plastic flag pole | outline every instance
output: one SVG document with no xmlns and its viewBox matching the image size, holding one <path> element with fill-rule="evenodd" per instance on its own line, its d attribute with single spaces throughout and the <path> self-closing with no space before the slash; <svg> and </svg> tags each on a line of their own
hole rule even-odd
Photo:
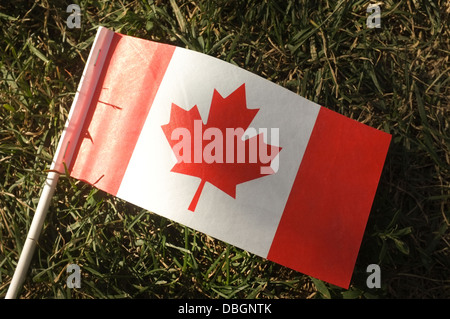
<svg viewBox="0 0 450 319">
<path fill-rule="evenodd" d="M 97 32 L 76 93 L 63 131 L 41 194 L 37 208 L 15 271 L 6 295 L 4 299 L 11 299 L 16 298 L 23 283 L 37 244 L 37 241 L 42 230 L 46 215 L 61 172 L 67 171 L 65 165 L 69 166 L 71 160 L 74 153 L 79 136 L 101 72 L 114 32 L 100 26 Z"/>
<path fill-rule="evenodd" d="M 41 232 L 50 203 L 59 178 L 59 173 L 52 171 L 48 173 L 40 198 L 37 208 L 22 251 L 14 274 L 6 295 L 5 299 L 12 299 L 16 297 L 24 280 L 36 247 L 39 236 Z"/>
</svg>

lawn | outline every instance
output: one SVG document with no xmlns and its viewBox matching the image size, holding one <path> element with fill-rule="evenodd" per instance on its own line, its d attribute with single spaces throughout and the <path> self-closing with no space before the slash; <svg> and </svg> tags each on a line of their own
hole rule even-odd
<svg viewBox="0 0 450 319">
<path fill-rule="evenodd" d="M 45 0 L 33 2 L 20 0 L 0 6 L 0 298 L 5 296 L 36 207 L 44 180 L 59 139 L 98 26 L 102 25 L 121 33 L 179 46 L 211 55 L 259 75 L 323 106 L 368 125 L 392 134 L 392 141 L 356 264 L 350 289 L 342 289 L 281 266 L 122 201 L 83 183 L 64 176 L 60 178 L 28 276 L 20 293 L 21 298 L 296 298 L 450 298 L 450 186 L 450 79 L 450 29 L 450 2 L 437 0 L 378 1 L 381 11 L 381 28 L 369 28 L 367 22 L 369 1 L 250 1 L 246 0 L 194 1 L 159 0 L 135 1 L 72 1 L 81 7 L 80 28 L 68 28 L 66 8 L 70 2 Z M 78 264 L 81 270 L 81 288 L 68 288 L 66 268 L 70 264 Z M 367 267 L 377 263 L 381 270 L 381 288 L 367 288 Z"/>
</svg>

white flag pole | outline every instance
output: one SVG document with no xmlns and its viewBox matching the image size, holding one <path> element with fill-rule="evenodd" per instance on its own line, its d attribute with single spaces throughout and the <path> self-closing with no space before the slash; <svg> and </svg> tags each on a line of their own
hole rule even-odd
<svg viewBox="0 0 450 319">
<path fill-rule="evenodd" d="M 36 247 L 38 239 L 42 229 L 49 206 L 59 178 L 59 173 L 52 171 L 48 173 L 40 198 L 36 211 L 34 216 L 22 251 L 15 271 L 6 295 L 5 299 L 11 299 L 16 297 L 21 286 L 24 280 Z"/>
<path fill-rule="evenodd" d="M 61 172 L 65 171 L 64 164 L 69 165 L 76 147 L 77 142 L 90 104 L 109 48 L 114 34 L 114 32 L 103 27 L 99 27 L 76 93 L 69 114 L 64 130 L 62 134 L 41 194 L 37 208 L 14 274 L 6 295 L 4 299 L 11 299 L 16 298 L 23 283 L 37 244 L 37 241 L 42 230 L 46 215 Z"/>
</svg>

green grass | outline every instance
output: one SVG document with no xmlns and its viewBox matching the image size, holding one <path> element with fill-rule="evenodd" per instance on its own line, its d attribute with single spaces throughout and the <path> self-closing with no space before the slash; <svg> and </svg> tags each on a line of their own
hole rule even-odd
<svg viewBox="0 0 450 319">
<path fill-rule="evenodd" d="M 381 29 L 366 28 L 368 1 L 171 1 L 72 1 L 82 8 L 81 29 L 68 29 L 66 25 L 68 1 L 18 1 L 0 6 L 0 298 L 5 295 L 29 227 L 50 162 L 54 153 L 98 25 L 102 25 L 122 33 L 188 48 L 225 60 L 264 77 L 330 109 L 392 134 L 393 139 L 366 230 L 349 290 L 341 289 L 280 266 L 131 205 L 77 181 L 61 177 L 28 276 L 21 293 L 22 298 L 366 298 L 450 298 L 450 236 L 448 231 L 450 216 L 450 156 L 449 101 L 450 93 L 449 36 L 450 6 L 447 1 L 381 1 Z M 79 264 L 82 274 L 82 289 L 68 289 L 66 283 L 66 266 L 71 263 Z M 368 289 L 366 267 L 373 262 L 381 266 L 382 288 Z"/>
</svg>

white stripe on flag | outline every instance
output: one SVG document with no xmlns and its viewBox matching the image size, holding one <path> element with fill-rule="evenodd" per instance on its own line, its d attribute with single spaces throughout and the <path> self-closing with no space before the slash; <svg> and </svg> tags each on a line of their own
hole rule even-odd
<svg viewBox="0 0 450 319">
<path fill-rule="evenodd" d="M 189 50 L 176 48 L 157 93 L 120 186 L 117 196 L 139 206 L 261 256 L 266 257 L 271 244 L 318 113 L 320 106 L 258 76 L 220 60 Z M 279 170 L 275 174 L 237 185 L 236 200 L 207 182 L 203 191 L 195 213 L 188 211 L 188 207 L 200 182 L 200 178 L 169 172 L 176 162 L 161 126 L 169 122 L 172 103 L 188 110 L 196 104 L 205 123 L 208 117 L 213 92 L 215 88 L 224 98 L 244 83 L 246 87 L 246 99 L 248 109 L 258 108 L 259 111 L 250 126 L 257 130 L 261 128 L 279 128 L 279 141 L 282 151 L 279 155 Z"/>
</svg>

